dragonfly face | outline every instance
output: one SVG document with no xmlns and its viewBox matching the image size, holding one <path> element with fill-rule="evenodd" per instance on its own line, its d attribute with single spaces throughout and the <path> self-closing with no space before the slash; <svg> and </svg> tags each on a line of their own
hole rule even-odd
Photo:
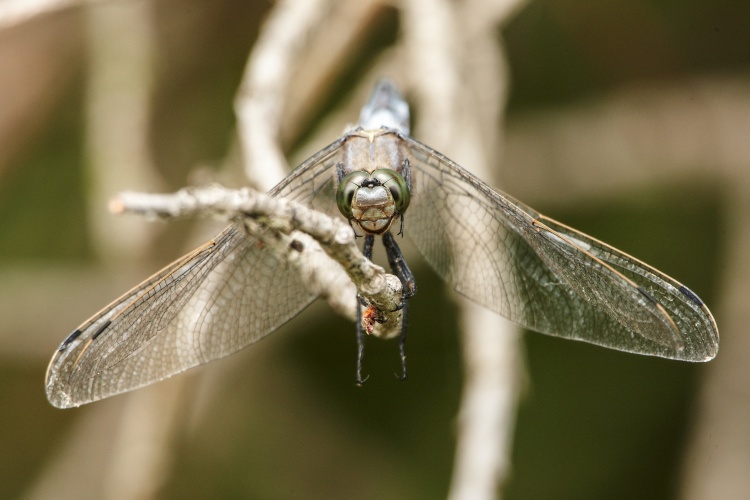
<svg viewBox="0 0 750 500">
<path fill-rule="evenodd" d="M 361 170 L 348 174 L 341 179 L 337 192 L 337 205 L 340 211 L 348 220 L 356 222 L 359 227 L 368 234 L 379 235 L 390 229 L 392 223 L 395 217 L 403 214 L 409 202 L 410 194 L 405 181 L 401 175 L 394 170 L 378 169 L 371 173 Z"/>
<path fill-rule="evenodd" d="M 371 257 L 374 235 L 381 235 L 391 269 L 402 281 L 406 299 L 416 291 L 414 280 L 390 230 L 395 219 L 401 218 L 401 233 L 410 239 L 437 273 L 459 293 L 517 323 L 535 331 L 630 352 L 686 361 L 708 361 L 717 354 L 719 341 L 717 326 L 704 302 L 684 285 L 642 262 L 606 244 L 547 217 L 490 186 L 438 152 L 408 136 L 408 109 L 393 85 L 381 81 L 361 114 L 361 127 L 349 132 L 308 159 L 271 191 L 273 196 L 283 196 L 334 216 L 343 215 L 365 233 L 364 254 Z M 241 224 L 232 224 L 211 241 L 178 260 L 113 302 L 76 329 L 60 346 L 50 362 L 46 383 L 47 398 L 57 407 L 75 406 L 140 387 L 237 351 L 277 329 L 315 299 L 291 266 L 247 235 Z M 358 321 L 358 382 L 362 382 L 361 365 L 364 333 Z M 405 305 L 400 354 L 404 362 Z"/>
</svg>

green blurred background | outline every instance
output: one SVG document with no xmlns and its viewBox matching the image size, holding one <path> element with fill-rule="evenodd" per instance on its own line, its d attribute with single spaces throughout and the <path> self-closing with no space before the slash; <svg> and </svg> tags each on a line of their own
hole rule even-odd
<svg viewBox="0 0 750 500">
<path fill-rule="evenodd" d="M 174 437 L 175 461 L 168 467 L 160 495 L 165 498 L 444 498 L 450 483 L 462 370 L 454 307 L 437 277 L 422 263 L 415 264 L 420 294 L 413 300 L 408 345 L 411 379 L 402 385 L 392 377 L 398 362 L 394 343 L 369 342 L 367 363 L 371 378 L 363 391 L 354 387 L 354 327 L 318 304 L 253 348 L 185 375 L 180 408 L 181 429 Z M 43 392 L 44 369 L 56 346 L 77 323 L 183 251 L 190 222 L 180 223 L 149 263 L 115 281 L 109 268 L 100 274 L 87 223 L 86 114 L 87 73 L 84 13 L 75 8 L 41 16 L 0 31 L 0 60 L 15 72 L 0 74 L 0 119 L 4 119 L 0 171 L 0 297 L 10 304 L 27 303 L 27 310 L 2 308 L 5 319 L 0 362 L 0 498 L 33 497 L 40 480 L 79 432 L 95 432 L 105 442 L 116 433 L 116 421 L 91 423 L 95 411 L 117 414 L 127 396 L 64 412 L 48 405 Z M 641 357 L 534 334 L 524 335 L 527 371 L 514 441 L 511 474 L 502 494 L 509 499 L 569 498 L 676 499 L 699 388 L 706 366 Z M 530 1 L 497 36 L 504 38 L 513 78 L 506 126 L 539 113 L 579 107 L 633 85 L 669 85 L 704 75 L 742 75 L 750 62 L 750 3 L 732 0 Z M 150 144 L 156 165 L 173 190 L 189 183 L 196 165 L 219 165 L 230 148 L 234 126 L 233 99 L 249 52 L 270 2 L 166 0 L 154 2 L 157 38 Z M 502 188 L 549 215 L 632 254 L 687 284 L 716 311 L 726 233 L 720 178 L 686 176 L 566 203 L 533 196 L 534 186 Z M 398 32 L 398 12 L 386 8 L 375 20 L 361 51 L 369 55 L 392 43 Z M 348 83 L 367 71 L 367 58 L 354 59 L 315 116 L 337 106 Z M 34 81 L 49 79 L 21 114 L 6 113 L 22 78 Z M 98 276 L 113 283 L 108 297 L 86 291 Z M 30 331 L 23 318 L 33 316 L 45 331 Z"/>
</svg>

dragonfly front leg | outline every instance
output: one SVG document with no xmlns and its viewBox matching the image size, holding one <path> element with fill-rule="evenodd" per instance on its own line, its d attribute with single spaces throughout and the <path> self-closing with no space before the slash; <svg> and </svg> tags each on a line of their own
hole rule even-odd
<svg viewBox="0 0 750 500">
<path fill-rule="evenodd" d="M 357 353 L 356 376 L 356 383 L 358 386 L 362 386 L 369 376 L 362 377 L 362 364 L 364 352 L 365 332 L 362 323 L 362 304 L 358 297 L 356 313 L 357 329 Z M 367 258 L 371 260 L 373 255 L 374 236 L 369 234 L 365 236 L 363 248 L 363 255 Z"/>
<path fill-rule="evenodd" d="M 407 327 L 408 305 L 407 299 L 404 299 L 404 302 L 402 310 L 402 324 L 399 339 L 399 351 L 401 363 L 401 374 L 396 373 L 396 377 L 403 381 L 407 380 L 407 367 L 405 349 L 406 331 Z"/>
<path fill-rule="evenodd" d="M 388 260 L 392 270 L 402 283 L 403 295 L 402 318 L 401 332 L 399 338 L 399 350 L 402 372 L 397 377 L 402 380 L 407 380 L 407 367 L 405 350 L 408 310 L 408 299 L 416 293 L 416 284 L 415 279 L 407 264 L 401 251 L 392 234 L 388 231 L 383 237 L 383 243 L 385 247 Z"/>
<path fill-rule="evenodd" d="M 383 235 L 383 242 L 386 252 L 389 264 L 394 274 L 398 277 L 402 284 L 403 292 L 403 298 L 406 299 L 410 298 L 416 294 L 416 282 L 412 272 L 411 272 L 397 243 L 390 231 Z"/>
</svg>

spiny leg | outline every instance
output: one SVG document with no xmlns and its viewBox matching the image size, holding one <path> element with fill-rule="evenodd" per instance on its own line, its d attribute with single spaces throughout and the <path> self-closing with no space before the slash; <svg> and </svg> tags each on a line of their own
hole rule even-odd
<svg viewBox="0 0 750 500">
<path fill-rule="evenodd" d="M 358 297 L 356 313 L 357 317 L 357 353 L 356 376 L 356 383 L 358 386 L 362 386 L 369 376 L 362 377 L 362 364 L 364 352 L 365 331 L 362 325 L 362 306 Z M 363 255 L 367 258 L 371 260 L 373 255 L 374 235 L 366 234 L 363 247 Z"/>
<path fill-rule="evenodd" d="M 403 294 L 402 319 L 401 332 L 399 338 L 399 350 L 401 362 L 402 373 L 396 376 L 402 380 L 406 380 L 407 376 L 407 367 L 405 349 L 405 345 L 408 314 L 408 299 L 416 293 L 416 283 L 413 275 L 409 268 L 399 247 L 391 233 L 387 232 L 383 237 L 383 241 L 390 266 L 395 275 L 399 278 L 402 284 Z"/>
<path fill-rule="evenodd" d="M 391 269 L 401 282 L 403 290 L 403 298 L 407 299 L 413 296 L 417 291 L 415 279 L 413 274 L 410 270 L 398 245 L 390 230 L 383 235 L 383 242 Z"/>
<path fill-rule="evenodd" d="M 407 327 L 408 305 L 407 299 L 404 299 L 402 310 L 402 324 L 399 339 L 399 352 L 401 363 L 401 374 L 395 373 L 396 377 L 403 381 L 407 380 L 407 366 L 405 348 L 406 333 Z"/>
<path fill-rule="evenodd" d="M 407 186 L 408 191 L 411 192 L 411 185 L 410 164 L 408 159 L 404 159 L 402 163 L 400 172 Z M 400 226 L 399 230 L 397 234 L 403 237 L 404 223 L 404 215 L 405 214 L 401 213 L 400 218 Z"/>
<path fill-rule="evenodd" d="M 356 306 L 357 322 L 356 328 L 357 336 L 357 351 L 356 374 L 356 385 L 361 387 L 369 377 L 369 375 L 362 377 L 362 363 L 364 351 L 364 338 L 365 336 L 364 329 L 361 323 L 362 313 L 362 306 L 358 301 Z"/>
</svg>

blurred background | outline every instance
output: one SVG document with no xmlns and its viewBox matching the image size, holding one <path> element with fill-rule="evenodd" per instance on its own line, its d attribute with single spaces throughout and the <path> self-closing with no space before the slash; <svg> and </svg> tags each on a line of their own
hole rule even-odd
<svg viewBox="0 0 750 500">
<path fill-rule="evenodd" d="M 220 221 L 153 222 L 108 214 L 106 201 L 120 190 L 166 191 L 216 181 L 235 187 L 246 184 L 236 114 L 248 60 L 259 39 L 283 42 L 287 29 L 272 29 L 267 20 L 290 17 L 302 2 L 176 0 L 4 2 L 0 12 L 0 498 L 442 498 L 450 491 L 464 370 L 458 320 L 452 296 L 419 257 L 410 258 L 420 287 L 410 313 L 409 383 L 394 380 L 398 359 L 395 343 L 370 341 L 367 362 L 371 377 L 363 391 L 354 387 L 355 327 L 318 302 L 277 332 L 248 350 L 146 389 L 72 410 L 59 411 L 47 404 L 43 384 L 47 362 L 66 334 L 109 301 L 223 227 Z M 723 338 L 718 359 L 703 365 L 636 356 L 532 333 L 523 334 L 516 383 L 519 399 L 507 472 L 496 495 L 511 499 L 568 498 L 746 498 L 750 491 L 750 374 L 743 363 L 750 350 L 746 336 L 750 231 L 750 3 L 734 1 L 583 0 L 507 2 L 475 0 L 453 5 L 462 53 L 491 59 L 500 86 L 478 91 L 467 83 L 479 114 L 488 100 L 501 111 L 484 131 L 496 186 L 544 213 L 626 251 L 686 284 L 711 307 Z M 408 73 L 418 71 L 403 53 L 415 44 L 413 30 L 434 15 L 436 1 L 315 1 L 307 2 L 309 29 L 291 68 L 281 107 L 267 112 L 280 123 L 268 122 L 292 166 L 338 137 L 346 123 L 353 123 L 375 79 L 385 73 L 399 79 L 416 103 L 414 136 L 472 169 L 471 156 L 455 157 L 431 135 L 430 113 Z M 250 98 L 262 96 L 262 77 L 274 78 L 271 69 L 246 89 Z M 489 46 L 471 41 L 479 28 L 491 34 Z M 458 84 L 472 81 L 474 72 L 457 71 Z"/>
</svg>

